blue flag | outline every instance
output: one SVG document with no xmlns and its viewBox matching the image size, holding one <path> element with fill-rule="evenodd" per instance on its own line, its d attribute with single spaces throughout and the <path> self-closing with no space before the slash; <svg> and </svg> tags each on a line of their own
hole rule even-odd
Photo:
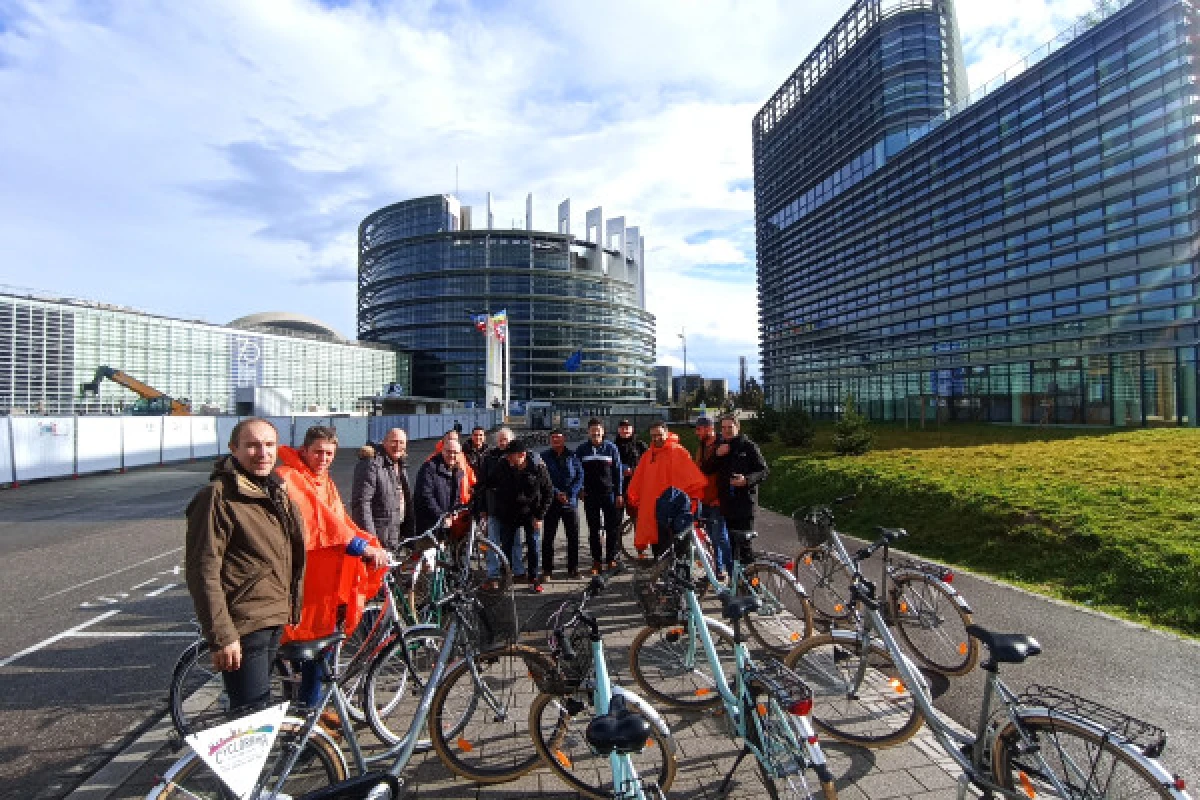
<svg viewBox="0 0 1200 800">
<path fill-rule="evenodd" d="M 564 363 L 564 369 L 569 372 L 573 372 L 577 371 L 581 368 L 583 357 L 581 348 L 569 356 Z"/>
</svg>

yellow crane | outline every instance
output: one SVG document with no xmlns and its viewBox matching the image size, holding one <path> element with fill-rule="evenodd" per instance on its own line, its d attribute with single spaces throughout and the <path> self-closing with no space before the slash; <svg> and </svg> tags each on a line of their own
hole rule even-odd
<svg viewBox="0 0 1200 800">
<path fill-rule="evenodd" d="M 153 415 L 186 416 L 192 414 L 188 403 L 175 399 L 119 370 L 106 366 L 100 366 L 96 370 L 93 380 L 80 385 L 81 397 L 99 395 L 100 382 L 106 378 L 138 394 L 139 398 L 132 406 L 131 413 L 135 415 Z"/>
</svg>

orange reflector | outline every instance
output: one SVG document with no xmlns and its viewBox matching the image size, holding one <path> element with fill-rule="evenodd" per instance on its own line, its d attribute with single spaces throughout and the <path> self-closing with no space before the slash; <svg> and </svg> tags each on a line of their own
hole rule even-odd
<svg viewBox="0 0 1200 800">
<path fill-rule="evenodd" d="M 809 566 L 811 566 L 813 562 L 813 557 L 810 555 L 806 555 L 804 558 L 804 563 Z"/>
<path fill-rule="evenodd" d="M 905 691 L 905 687 L 903 683 L 900 679 L 896 678 L 889 679 L 889 684 L 893 689 L 896 693 L 901 693 Z"/>
<path fill-rule="evenodd" d="M 1030 780 L 1024 771 L 1019 771 L 1019 778 L 1022 790 L 1029 798 L 1033 798 L 1036 796 L 1036 792 Z"/>
<path fill-rule="evenodd" d="M 960 655 L 967 655 L 969 648 L 967 643 L 963 642 L 958 645 L 958 651 Z"/>
<path fill-rule="evenodd" d="M 648 738 L 646 741 L 646 748 L 651 748 L 655 746 L 655 743 L 653 738 Z"/>
<path fill-rule="evenodd" d="M 481 552 L 486 552 L 488 549 L 488 545 L 484 544 L 481 544 L 480 547 Z"/>
<path fill-rule="evenodd" d="M 473 751 L 473 745 L 464 737 L 459 737 L 457 740 L 457 744 L 460 749 L 465 752 L 469 752 Z"/>
<path fill-rule="evenodd" d="M 840 604 L 836 604 L 834 608 L 835 612 L 842 612 L 844 609 L 844 605 L 839 603 Z"/>
<path fill-rule="evenodd" d="M 789 713 L 798 716 L 806 716 L 810 714 L 813 706 L 813 702 L 811 698 L 806 698 L 792 703 L 788 708 Z"/>
<path fill-rule="evenodd" d="M 555 749 L 554 754 L 555 760 L 562 766 L 567 769 L 572 769 L 573 765 L 568 755 L 562 751 Z"/>
<path fill-rule="evenodd" d="M 793 632 L 789 637 L 792 642 L 800 641 L 801 637 L 799 633 Z"/>
<path fill-rule="evenodd" d="M 757 711 L 760 716 L 767 716 L 768 712 L 767 705 L 760 703 L 756 707 Z"/>
<path fill-rule="evenodd" d="M 901 601 L 899 605 L 899 611 L 902 613 L 907 613 L 909 609 L 907 602 Z"/>
<path fill-rule="evenodd" d="M 760 582 L 758 578 L 753 578 L 750 580 L 750 584 L 755 587 L 758 587 Z"/>
<path fill-rule="evenodd" d="M 706 696 L 711 693 L 712 690 L 706 687 L 701 687 L 696 690 L 694 694 L 698 697 Z"/>
<path fill-rule="evenodd" d="M 684 628 L 674 628 L 668 631 L 668 635 L 681 636 L 684 632 Z"/>
</svg>

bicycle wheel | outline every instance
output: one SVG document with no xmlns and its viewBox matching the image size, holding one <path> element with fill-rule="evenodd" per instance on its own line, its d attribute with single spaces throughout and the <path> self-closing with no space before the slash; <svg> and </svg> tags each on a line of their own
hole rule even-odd
<svg viewBox="0 0 1200 800">
<path fill-rule="evenodd" d="M 346 699 L 348 712 L 353 722 L 362 723 L 366 718 L 363 703 L 367 671 L 372 656 L 370 649 L 377 646 L 384 633 L 380 628 L 387 623 L 382 619 L 383 609 L 382 603 L 373 601 L 365 606 L 360 622 L 338 650 L 337 673 L 340 677 L 339 682 Z"/>
<path fill-rule="evenodd" d="M 221 674 L 212 668 L 209 645 L 205 640 L 199 639 L 185 649 L 175 663 L 168 695 L 168 705 L 173 725 L 181 737 L 226 720 L 229 704 Z M 289 668 L 278 660 L 272 670 L 272 697 L 283 700 L 286 696 L 286 688 L 294 683 L 297 676 L 280 674 L 282 669 Z"/>
<path fill-rule="evenodd" d="M 404 633 L 398 636 L 384 649 L 367 670 L 364 692 L 366 716 L 371 729 L 380 740 L 389 745 L 397 745 L 403 740 L 444 642 L 444 635 L 441 631 L 423 630 Z M 416 752 L 427 750 L 431 743 L 426 739 L 417 741 Z"/>
<path fill-rule="evenodd" d="M 620 543 L 622 555 L 626 563 L 636 565 L 642 564 L 634 543 L 636 517 L 630 516 L 627 508 L 620 525 Z M 647 564 L 652 563 L 647 550 Z"/>
<path fill-rule="evenodd" d="M 291 796 L 297 796 L 346 779 L 347 769 L 343 756 L 331 739 L 321 729 L 315 728 L 301 749 L 299 757 L 283 784 L 281 792 Z M 190 751 L 173 765 L 146 797 L 163 799 L 174 798 L 190 800 L 236 800 L 237 796 L 233 794 L 194 752 Z M 266 787 L 273 788 L 277 779 L 278 760 L 284 744 L 294 741 L 303 723 L 297 718 L 286 718 L 283 723 L 267 761 L 267 768 L 272 770 Z"/>
<path fill-rule="evenodd" d="M 1032 796 L 1047 797 L 1062 797 L 1050 779 L 1051 774 L 1068 789 L 1068 798 L 1105 798 L 1178 797 L 1163 783 L 1168 777 L 1156 778 L 1147 759 L 1136 757 L 1071 721 L 1040 716 L 1023 715 L 1019 723 L 1037 748 L 1023 748 L 1016 725 L 1010 722 L 997 734 L 992 755 L 993 775 L 998 784 Z"/>
<path fill-rule="evenodd" d="M 811 547 L 800 550 L 795 559 L 795 575 L 807 592 L 812 609 L 822 622 L 835 623 L 849 619 L 853 611 L 850 590 L 851 578 L 842 565 L 825 547 Z"/>
<path fill-rule="evenodd" d="M 761 602 L 761 608 L 744 619 L 750 633 L 764 648 L 778 655 L 785 655 L 802 640 L 813 634 L 813 618 L 809 601 L 793 576 L 775 563 L 755 563 L 746 568 L 736 589 L 739 595 L 756 595 Z"/>
<path fill-rule="evenodd" d="M 615 797 L 609 756 L 595 754 L 586 741 L 586 729 L 593 717 L 589 704 L 574 698 L 542 693 L 535 700 L 529 716 L 529 728 L 538 756 L 573 790 L 598 800 L 610 800 Z M 656 728 L 652 728 L 651 736 L 643 750 L 629 755 L 642 783 L 655 783 L 664 793 L 669 789 L 675 777 L 677 766 L 673 743 Z"/>
<path fill-rule="evenodd" d="M 434 697 L 429 719 L 429 730 L 433 746 L 444 764 L 458 775 L 482 783 L 500 783 L 514 780 L 534 769 L 539 764 L 539 756 L 529 748 L 529 713 L 539 691 L 533 676 L 548 674 L 553 668 L 549 660 L 534 649 L 519 645 L 511 645 L 493 649 L 461 660 L 447 672 Z"/>
<path fill-rule="evenodd" d="M 652 698 L 672 706 L 695 709 L 716 706 L 722 702 L 713 673 L 694 625 L 690 619 L 675 625 L 661 627 L 649 626 L 642 629 L 630 645 L 630 669 L 637 683 Z M 733 686 L 735 664 L 734 641 L 710 620 L 706 620 L 710 636 L 722 665 L 728 685 Z"/>
<path fill-rule="evenodd" d="M 834 739 L 870 747 L 887 747 L 904 742 L 917 732 L 924 721 L 909 690 L 901 681 L 891 655 L 876 642 L 871 642 L 865 653 L 856 633 L 849 631 L 835 631 L 829 634 L 820 634 L 805 640 L 789 654 L 784 663 L 796 672 L 812 689 L 814 696 L 813 722 Z M 858 676 L 864 657 L 866 662 L 860 684 Z"/>
<path fill-rule="evenodd" d="M 962 609 L 951 595 L 931 577 L 902 576 L 893 579 L 894 590 L 892 612 L 895 628 L 916 659 L 932 670 L 950 676 L 958 676 L 970 672 L 976 665 L 979 654 L 979 643 L 967 633 L 967 628 L 972 622 L 971 614 Z"/>
<path fill-rule="evenodd" d="M 830 774 L 823 781 L 819 775 L 813 774 L 811 784 L 806 773 L 807 765 L 803 757 L 798 754 L 804 746 L 803 738 L 795 728 L 789 715 L 773 698 L 763 702 L 759 702 L 747 710 L 747 736 L 762 754 L 762 758 L 756 759 L 761 779 L 771 800 L 808 800 L 818 798 L 825 800 L 836 800 L 838 794 Z"/>
</svg>

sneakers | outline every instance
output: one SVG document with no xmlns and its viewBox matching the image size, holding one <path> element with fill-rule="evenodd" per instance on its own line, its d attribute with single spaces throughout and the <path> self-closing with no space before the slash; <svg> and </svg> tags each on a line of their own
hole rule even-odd
<svg viewBox="0 0 1200 800">
<path fill-rule="evenodd" d="M 544 589 L 541 581 L 535 579 L 531 582 L 530 589 L 532 593 L 536 593 L 538 594 L 543 593 Z"/>
</svg>

